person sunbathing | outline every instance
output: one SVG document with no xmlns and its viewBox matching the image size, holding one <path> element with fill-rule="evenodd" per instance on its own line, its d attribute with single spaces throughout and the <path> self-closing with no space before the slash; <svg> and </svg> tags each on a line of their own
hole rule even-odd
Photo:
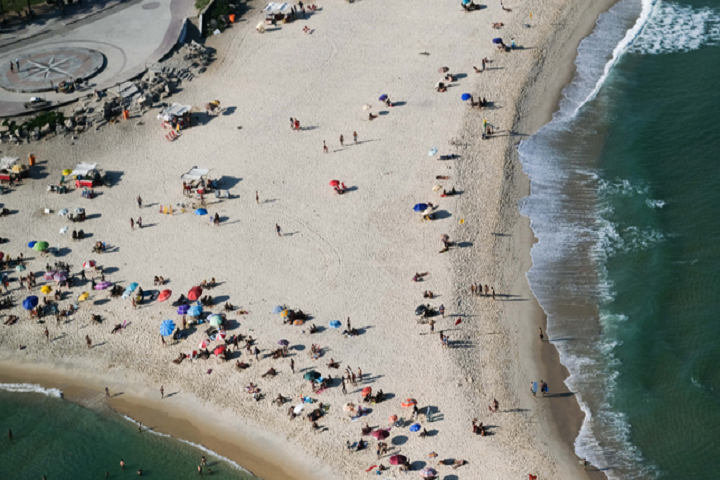
<svg viewBox="0 0 720 480">
<path fill-rule="evenodd" d="M 369 113 L 369 120 L 371 121 L 378 117 L 378 115 L 374 115 L 371 113 Z"/>
<path fill-rule="evenodd" d="M 242 370 L 248 368 L 250 365 L 247 364 L 238 360 L 236 363 L 236 369 L 238 370 Z"/>
<path fill-rule="evenodd" d="M 495 29 L 499 29 L 503 27 L 505 25 L 501 22 L 495 22 L 492 24 L 492 28 Z"/>
<path fill-rule="evenodd" d="M 271 376 L 273 377 L 278 374 L 274 368 L 270 368 L 265 374 L 261 375 L 262 378 L 264 378 L 267 376 Z"/>
<path fill-rule="evenodd" d="M 368 435 L 371 433 L 372 429 L 373 428 L 369 427 L 368 423 L 366 421 L 366 425 L 362 428 L 361 433 L 364 436 Z"/>
<path fill-rule="evenodd" d="M 230 311 L 234 310 L 235 307 L 230 303 L 228 302 L 226 302 L 223 307 L 224 311 Z"/>
<path fill-rule="evenodd" d="M 431 291 L 425 291 L 423 295 L 424 298 L 428 298 L 432 299 L 434 296 L 433 292 Z"/>
<path fill-rule="evenodd" d="M 115 334 L 117 332 L 122 329 L 122 325 L 120 324 L 116 324 L 113 328 L 111 332 L 111 334 Z"/>
<path fill-rule="evenodd" d="M 328 368 L 333 368 L 338 369 L 339 367 L 339 363 L 334 361 L 334 360 L 332 357 L 327 365 Z"/>
<path fill-rule="evenodd" d="M 310 327 L 309 333 L 312 334 L 317 332 L 318 331 L 318 327 L 313 324 Z"/>
<path fill-rule="evenodd" d="M 281 395 L 282 394 L 278 394 L 278 395 L 274 402 L 279 406 L 280 406 L 290 399 Z"/>
<path fill-rule="evenodd" d="M 13 325 L 18 322 L 18 317 L 15 315 L 10 315 L 10 317 L 3 323 L 6 325 Z"/>
</svg>

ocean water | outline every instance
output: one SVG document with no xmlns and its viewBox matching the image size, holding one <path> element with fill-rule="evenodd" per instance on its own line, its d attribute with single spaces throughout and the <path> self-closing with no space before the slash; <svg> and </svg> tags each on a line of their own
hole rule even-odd
<svg viewBox="0 0 720 480">
<path fill-rule="evenodd" d="M 720 110 L 720 1 L 622 0 L 600 18 L 594 33 L 579 46 L 576 77 L 564 91 L 559 110 L 552 121 L 519 146 L 520 159 L 531 180 L 531 195 L 520 203 L 539 241 L 532 249 L 533 266 L 528 275 L 530 285 L 548 316 L 548 333 L 571 374 L 566 383 L 575 391 L 586 418 L 575 446 L 578 455 L 592 461 L 612 479 L 715 479 L 720 460 L 720 297 L 714 291 L 720 287 L 720 223 L 715 218 L 720 210 L 720 128 L 715 118 Z"/>
<path fill-rule="evenodd" d="M 48 390 L 31 385 L 0 384 L 0 426 L 2 430 L 0 440 L 0 480 L 41 480 L 45 474 L 49 480 L 84 479 L 109 479 L 138 478 L 137 470 L 142 467 L 145 477 L 160 479 L 198 479 L 197 466 L 204 454 L 213 473 L 212 478 L 232 480 L 258 480 L 239 466 L 198 445 L 194 445 L 146 430 L 140 434 L 134 421 L 110 411 L 99 412 L 65 401 L 58 390 Z M 120 468 L 119 463 L 122 458 L 126 463 L 125 471 Z M 8 440 L 8 429 L 12 429 L 13 441 Z"/>
</svg>

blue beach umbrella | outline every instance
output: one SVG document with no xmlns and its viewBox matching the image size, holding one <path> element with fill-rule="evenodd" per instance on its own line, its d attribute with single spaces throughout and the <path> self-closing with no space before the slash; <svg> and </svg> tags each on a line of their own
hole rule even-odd
<svg viewBox="0 0 720 480">
<path fill-rule="evenodd" d="M 203 208 L 198 208 L 200 209 L 195 210 L 195 214 L 199 216 L 202 216 L 208 214 L 208 212 L 207 210 Z"/>
<path fill-rule="evenodd" d="M 32 241 L 28 243 L 28 248 L 33 248 L 37 242 L 36 241 Z"/>
<path fill-rule="evenodd" d="M 132 292 L 137 289 L 139 285 L 137 282 L 132 282 L 126 289 L 126 291 L 131 292 Z"/>
<path fill-rule="evenodd" d="M 168 336 L 172 334 L 175 329 L 176 325 L 175 324 L 172 320 L 164 320 L 161 325 L 160 328 L 160 334 L 163 336 Z"/>
<path fill-rule="evenodd" d="M 388 95 L 386 94 L 384 94 L 379 97 L 379 101 L 385 101 L 388 97 Z"/>
<path fill-rule="evenodd" d="M 186 315 L 188 312 L 190 308 L 190 306 L 188 305 L 182 304 L 184 305 L 180 305 L 177 311 L 178 314 L 181 315 Z"/>
<path fill-rule="evenodd" d="M 493 41 L 494 44 L 502 44 L 503 42 L 501 38 L 494 38 Z"/>
<path fill-rule="evenodd" d="M 413 209 L 416 212 L 421 212 L 425 211 L 428 207 L 428 205 L 423 203 L 419 203 L 414 206 Z"/>
<path fill-rule="evenodd" d="M 462 0 L 462 5 L 467 5 L 471 3 L 471 0 Z"/>
<path fill-rule="evenodd" d="M 278 314 L 282 312 L 282 311 L 286 309 L 282 306 L 278 305 L 279 306 L 275 306 L 272 310 L 273 315 L 274 314 Z"/>
<path fill-rule="evenodd" d="M 421 429 L 421 425 L 418 423 L 417 423 L 410 426 L 409 429 L 412 432 L 416 432 L 420 430 Z"/>
<path fill-rule="evenodd" d="M 31 310 L 37 306 L 39 301 L 38 297 L 36 296 L 29 296 L 25 299 L 24 299 L 22 304 L 24 309 L 28 310 Z"/>
<path fill-rule="evenodd" d="M 461 99 L 464 101 L 470 100 L 472 98 L 471 94 L 467 93 L 463 93 L 465 94 L 462 94 Z"/>
<path fill-rule="evenodd" d="M 437 154 L 438 150 L 437 146 L 428 151 L 428 156 L 433 156 Z"/>
<path fill-rule="evenodd" d="M 187 313 L 187 315 L 192 316 L 200 316 L 202 313 L 202 307 L 200 306 L 195 305 L 195 306 L 190 307 Z"/>
<path fill-rule="evenodd" d="M 329 322 L 329 326 L 332 328 L 337 329 L 341 327 L 341 322 L 337 320 L 334 320 Z"/>
</svg>

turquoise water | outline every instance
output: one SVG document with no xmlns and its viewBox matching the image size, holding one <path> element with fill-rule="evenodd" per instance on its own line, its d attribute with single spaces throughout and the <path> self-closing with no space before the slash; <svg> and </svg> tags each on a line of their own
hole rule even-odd
<svg viewBox="0 0 720 480">
<path fill-rule="evenodd" d="M 720 463 L 720 298 L 714 292 L 720 285 L 720 224 L 715 218 L 720 209 L 720 171 L 717 167 L 720 133 L 716 117 L 720 109 L 720 98 L 716 92 L 720 70 L 720 1 L 657 1 L 623 0 L 599 22 L 597 30 L 580 47 L 577 78 L 566 90 L 561 106 L 553 121 L 520 146 L 521 162 L 531 178 L 532 193 L 520 206 L 529 218 L 539 242 L 533 249 L 533 267 L 528 276 L 532 287 L 548 316 L 548 333 L 572 375 L 568 380 L 587 416 L 575 446 L 578 455 L 590 459 L 612 478 L 713 479 Z M 604 68 L 614 55 L 608 75 Z"/>
<path fill-rule="evenodd" d="M 206 456 L 209 468 L 213 470 L 213 478 L 233 480 L 253 480 L 257 478 L 218 457 L 172 438 L 147 432 L 139 433 L 135 424 L 112 412 L 98 413 L 54 396 L 59 392 L 33 393 L 10 392 L 0 389 L 0 426 L 2 430 L 0 440 L 0 479 L 27 480 L 41 480 L 45 474 L 49 480 L 84 479 L 105 479 L 107 471 L 111 479 L 138 478 L 137 470 L 142 467 L 145 477 L 160 479 L 198 479 L 197 467 L 202 455 Z M 126 463 L 125 471 L 120 468 L 119 463 L 122 458 Z M 13 440 L 8 440 L 8 428 L 12 430 Z"/>
</svg>

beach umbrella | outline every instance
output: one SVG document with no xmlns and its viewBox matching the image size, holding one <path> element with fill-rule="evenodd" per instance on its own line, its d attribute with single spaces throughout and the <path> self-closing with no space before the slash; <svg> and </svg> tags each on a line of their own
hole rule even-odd
<svg viewBox="0 0 720 480">
<path fill-rule="evenodd" d="M 62 171 L 62 175 L 69 175 L 74 171 L 71 169 L 65 169 Z"/>
<path fill-rule="evenodd" d="M 413 209 L 416 212 L 422 212 L 426 210 L 429 206 L 427 204 L 423 203 L 419 203 L 414 206 Z"/>
<path fill-rule="evenodd" d="M 495 44 L 502 44 L 503 42 L 501 38 L 495 38 L 491 41 Z"/>
<path fill-rule="evenodd" d="M 15 270 L 18 272 L 24 271 L 27 268 L 24 265 L 20 264 L 15 267 Z"/>
<path fill-rule="evenodd" d="M 385 430 L 376 430 L 371 433 L 371 436 L 379 441 L 389 437 L 389 433 Z"/>
<path fill-rule="evenodd" d="M 37 306 L 39 301 L 38 297 L 36 296 L 29 296 L 24 299 L 22 304 L 23 306 L 26 310 L 31 310 Z"/>
<path fill-rule="evenodd" d="M 97 284 L 95 287 L 96 290 L 104 290 L 112 286 L 112 283 L 107 281 L 105 281 Z"/>
<path fill-rule="evenodd" d="M 293 325 L 299 326 L 303 325 L 304 321 L 299 319 L 293 321 Z"/>
<path fill-rule="evenodd" d="M 442 186 L 438 184 L 435 184 L 432 188 L 433 191 L 438 191 L 443 188 L 442 187 Z"/>
<path fill-rule="evenodd" d="M 125 292 L 129 292 L 128 293 L 132 292 L 137 289 L 139 285 L 137 282 L 132 282 L 127 288 L 126 286 Z M 94 267 L 94 262 L 91 261 L 93 265 Z"/>
<path fill-rule="evenodd" d="M 96 262 L 92 260 L 87 260 L 89 261 L 84 262 L 82 266 L 83 270 L 84 269 L 94 268 L 96 266 Z M 132 291 L 139 285 L 136 283 L 130 285 L 135 285 L 135 287 L 129 290 Z"/>
<path fill-rule="evenodd" d="M 428 156 L 432 156 L 431 157 L 437 154 L 438 150 L 438 148 L 436 147 L 434 147 L 428 151 Z"/>
<path fill-rule="evenodd" d="M 275 306 L 272 310 L 273 315 L 274 314 L 278 314 L 285 310 L 285 307 L 278 305 L 279 306 Z"/>
<path fill-rule="evenodd" d="M 388 96 L 387 94 L 383 94 L 379 97 L 379 101 L 383 101 L 383 102 L 387 100 Z"/>
<path fill-rule="evenodd" d="M 211 341 L 210 339 L 205 339 L 201 341 L 199 345 L 199 348 L 204 349 L 208 347 L 210 345 Z"/>
<path fill-rule="evenodd" d="M 64 208 L 65 209 L 61 209 L 58 213 L 59 216 L 64 216 L 68 214 L 68 209 Z"/>
<path fill-rule="evenodd" d="M 407 463 L 407 459 L 405 456 L 401 455 L 394 455 L 390 457 L 389 461 L 390 465 L 403 465 Z"/>
<path fill-rule="evenodd" d="M 202 307 L 196 305 L 191 307 L 190 307 L 188 311 L 187 310 L 187 315 L 192 316 L 200 316 L 202 313 Z"/>
<path fill-rule="evenodd" d="M 322 375 L 318 372 L 313 370 L 304 374 L 303 379 L 313 381 L 319 379 Z"/>
<path fill-rule="evenodd" d="M 40 289 L 43 294 L 48 294 L 52 291 L 52 287 L 49 286 L 49 285 L 45 285 Z"/>
<path fill-rule="evenodd" d="M 335 187 L 339 186 L 340 182 L 337 180 L 331 180 L 329 183 L 330 186 Z"/>
<path fill-rule="evenodd" d="M 298 405 L 294 407 L 293 411 L 296 415 L 300 414 L 303 410 L 304 408 L 304 404 L 298 404 Z"/>
<path fill-rule="evenodd" d="M 199 299 L 202 294 L 202 288 L 199 286 L 194 286 L 188 293 L 187 298 L 192 301 L 195 301 Z"/>
<path fill-rule="evenodd" d="M 78 301 L 85 301 L 89 296 L 89 292 L 84 292 L 78 297 Z"/>
<path fill-rule="evenodd" d="M 83 208 L 79 207 L 77 207 L 76 209 L 75 207 L 74 213 L 78 214 L 82 214 L 85 210 Z"/>
<path fill-rule="evenodd" d="M 172 293 L 172 291 L 167 289 L 159 293 L 158 300 L 159 302 L 163 302 L 167 300 L 171 297 Z"/>
<path fill-rule="evenodd" d="M 343 406 L 343 410 L 347 412 L 354 411 L 355 407 L 353 403 L 347 403 Z"/>
<path fill-rule="evenodd" d="M 401 405 L 402 407 L 407 408 L 417 405 L 416 399 L 409 398 L 402 402 Z"/>
<path fill-rule="evenodd" d="M 167 336 L 171 335 L 174 331 L 176 326 L 174 322 L 173 321 L 168 319 L 169 320 L 165 320 L 161 323 L 160 330 L 160 334 L 163 336 Z"/>
<path fill-rule="evenodd" d="M 415 313 L 417 316 L 422 315 L 427 311 L 427 307 L 424 305 L 420 305 L 416 308 Z"/>
<path fill-rule="evenodd" d="M 420 430 L 421 428 L 420 424 L 418 423 L 417 423 L 410 426 L 409 429 L 412 432 L 416 432 Z"/>
<path fill-rule="evenodd" d="M 447 73 L 449 70 L 449 68 L 447 67 L 441 67 L 438 69 L 438 73 Z"/>
<path fill-rule="evenodd" d="M 456 326 L 460 324 L 462 320 L 460 319 L 462 318 L 458 318 L 455 322 L 454 325 Z"/>
<path fill-rule="evenodd" d="M 48 242 L 42 241 L 37 243 L 33 246 L 33 250 L 40 252 L 42 252 L 48 249 L 50 247 L 49 246 Z"/>
<path fill-rule="evenodd" d="M 371 105 L 367 104 L 364 104 L 362 107 L 363 110 L 367 110 L 366 111 L 371 109 L 372 108 Z"/>
<path fill-rule="evenodd" d="M 185 315 L 187 314 L 189 309 L 190 309 L 190 306 L 188 305 L 183 304 L 178 307 L 177 313 L 180 315 Z"/>
<path fill-rule="evenodd" d="M 226 346 L 225 345 L 221 345 L 216 348 L 215 347 L 214 354 L 217 356 L 226 350 Z"/>
<path fill-rule="evenodd" d="M 279 340 L 277 343 L 282 346 L 286 347 L 289 346 L 289 342 L 286 340 Z"/>
<path fill-rule="evenodd" d="M 420 476 L 423 478 L 433 478 L 437 476 L 438 475 L 437 471 L 430 467 L 426 467 L 420 472 Z"/>
<path fill-rule="evenodd" d="M 62 228 L 59 231 L 60 234 L 64 234 L 68 231 L 68 227 L 66 226 Z"/>
<path fill-rule="evenodd" d="M 215 336 L 215 340 L 218 341 L 224 341 L 227 336 L 227 332 L 224 330 L 219 330 Z"/>
<path fill-rule="evenodd" d="M 361 393 L 362 396 L 365 397 L 371 394 L 372 390 L 372 388 L 368 386 L 364 388 L 363 389 Z"/>
<path fill-rule="evenodd" d="M 37 242 L 36 241 L 32 241 L 28 243 L 28 248 L 33 248 Z"/>
<path fill-rule="evenodd" d="M 280 313 L 280 314 L 282 318 L 286 318 L 289 314 L 289 311 L 286 309 L 281 312 Z"/>
<path fill-rule="evenodd" d="M 337 320 L 334 320 L 329 322 L 329 326 L 332 328 L 337 329 L 341 327 L 342 325 L 342 323 L 341 322 Z"/>
<path fill-rule="evenodd" d="M 68 275 L 67 272 L 61 271 L 62 272 L 57 272 L 53 277 L 53 279 L 57 282 L 62 282 L 68 279 Z"/>
<path fill-rule="evenodd" d="M 472 97 L 472 95 L 468 93 L 463 93 L 461 97 L 462 100 L 465 101 L 470 100 Z"/>
<path fill-rule="evenodd" d="M 199 216 L 202 216 L 208 214 L 208 212 L 206 209 L 202 208 L 199 208 L 195 210 L 195 214 Z"/>
<path fill-rule="evenodd" d="M 394 423 L 397 422 L 398 418 L 397 415 L 391 415 L 388 420 L 389 420 L 390 423 Z"/>
<path fill-rule="evenodd" d="M 208 320 L 210 324 L 211 325 L 217 327 L 221 325 L 223 320 L 221 316 L 217 314 L 215 314 L 210 316 Z"/>
<path fill-rule="evenodd" d="M 440 236 L 440 240 L 443 241 L 449 241 L 449 236 L 447 234 L 443 234 Z"/>
</svg>

